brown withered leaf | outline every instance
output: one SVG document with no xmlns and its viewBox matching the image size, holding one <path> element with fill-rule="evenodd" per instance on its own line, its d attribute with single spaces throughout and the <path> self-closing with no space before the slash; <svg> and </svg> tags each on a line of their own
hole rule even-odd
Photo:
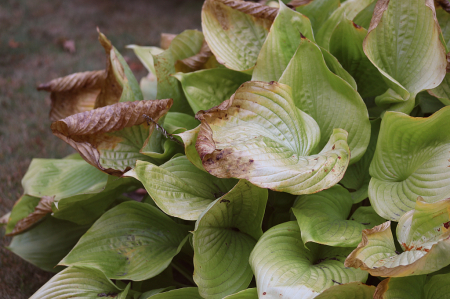
<svg viewBox="0 0 450 299">
<path fill-rule="evenodd" d="M 15 226 L 12 232 L 6 235 L 9 236 L 14 236 L 20 234 L 34 225 L 38 222 L 43 218 L 52 212 L 52 205 L 54 201 L 54 196 L 43 196 L 36 207 L 34 211 L 26 217 L 18 221 Z"/>
<path fill-rule="evenodd" d="M 100 92 L 106 77 L 106 73 L 103 69 L 98 71 L 92 71 L 76 73 L 63 77 L 55 79 L 47 83 L 39 85 L 36 89 L 51 92 L 51 109 L 49 115 L 50 120 L 55 121 L 77 113 L 88 111 L 93 109 L 95 104 L 96 99 Z"/>
<path fill-rule="evenodd" d="M 205 41 L 204 41 L 200 50 L 200 52 L 195 55 L 185 59 L 178 61 L 185 65 L 192 71 L 203 69 L 205 65 L 211 57 L 213 55 L 209 47 Z"/>
<path fill-rule="evenodd" d="M 137 159 L 148 160 L 146 156 L 140 153 L 141 149 L 146 146 L 155 127 L 154 122 L 147 122 L 146 115 L 156 122 L 167 113 L 173 103 L 172 98 L 163 100 L 147 100 L 131 102 L 123 102 L 73 115 L 53 123 L 51 127 L 54 134 L 75 148 L 86 161 L 104 172 L 112 175 L 119 176 L 133 167 Z"/>
<path fill-rule="evenodd" d="M 274 7 L 267 6 L 260 3 L 251 2 L 235 0 L 214 0 L 224 4 L 232 8 L 252 16 L 272 21 L 273 22 L 275 18 L 278 13 L 278 8 Z"/>
</svg>

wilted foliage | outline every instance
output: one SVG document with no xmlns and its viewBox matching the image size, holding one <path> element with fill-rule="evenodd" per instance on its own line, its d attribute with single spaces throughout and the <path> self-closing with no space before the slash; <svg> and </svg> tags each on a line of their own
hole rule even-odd
<svg viewBox="0 0 450 299">
<path fill-rule="evenodd" d="M 59 272 L 31 298 L 272 298 L 441 298 L 450 292 L 450 130 L 450 90 L 447 61 L 450 14 L 448 1 L 414 0 L 317 0 L 259 3 L 234 0 L 205 0 L 202 12 L 202 32 L 188 29 L 177 36 L 162 34 L 161 47 L 130 46 L 150 73 L 138 83 L 122 56 L 101 32 L 98 37 L 107 57 L 106 70 L 77 73 L 38 86 L 52 94 L 52 132 L 79 152 L 62 160 L 34 159 L 22 182 L 25 191 L 8 217 L 2 217 L 8 235 L 14 236 L 9 249 L 26 260 L 46 270 Z"/>
</svg>

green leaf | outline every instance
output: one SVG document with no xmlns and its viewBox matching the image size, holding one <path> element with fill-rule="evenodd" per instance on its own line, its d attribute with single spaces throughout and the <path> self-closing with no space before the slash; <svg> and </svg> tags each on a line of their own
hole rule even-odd
<svg viewBox="0 0 450 299">
<path fill-rule="evenodd" d="M 306 299 L 313 298 L 328 288 L 336 284 L 360 281 L 364 282 L 369 274 L 361 270 L 346 268 L 343 263 L 351 248 L 330 247 L 313 243 L 308 244 L 308 248 L 304 248 L 300 230 L 296 222 L 287 222 L 276 226 L 265 232 L 256 245 L 250 256 L 250 263 L 255 274 L 259 298 L 273 298 L 277 297 L 290 298 L 301 298 Z"/>
<path fill-rule="evenodd" d="M 124 175 L 128 176 L 132 176 L 141 181 L 151 197 L 162 211 L 171 216 L 177 217 L 187 220 L 197 220 L 199 215 L 214 201 L 223 194 L 229 191 L 237 182 L 233 179 L 219 179 L 197 168 L 188 160 L 186 156 L 181 156 L 172 159 L 159 167 L 150 163 L 142 161 L 138 161 L 133 172 L 129 172 Z"/>
<path fill-rule="evenodd" d="M 319 138 L 319 129 L 316 122 L 307 114 L 295 107 L 290 87 L 284 84 L 273 82 L 268 83 L 255 81 L 251 81 L 243 84 L 231 98 L 217 107 L 206 112 L 199 112 L 196 117 L 202 122 L 198 136 L 196 146 L 204 167 L 208 172 L 217 177 L 226 178 L 234 177 L 248 180 L 259 187 L 296 194 L 310 194 L 332 186 L 341 179 L 348 165 L 349 155 L 348 147 L 346 142 L 347 132 L 341 129 L 335 129 L 328 142 L 319 154 L 309 156 L 311 152 L 317 145 Z"/>
<path fill-rule="evenodd" d="M 83 267 L 70 267 L 57 274 L 53 277 L 33 295 L 30 299 L 55 299 L 78 298 L 89 298 L 96 299 L 100 297 L 115 297 L 123 292 L 109 280 L 101 271 L 94 269 Z"/>
<path fill-rule="evenodd" d="M 357 90 L 357 87 L 355 79 L 346 71 L 335 57 L 327 50 L 322 47 L 320 47 L 321 50 L 326 64 L 330 71 L 340 77 L 348 83 L 353 89 Z"/>
<path fill-rule="evenodd" d="M 375 66 L 370 61 L 366 56 L 363 50 L 362 44 L 364 39 L 367 34 L 367 30 L 357 25 L 350 20 L 343 18 L 333 32 L 330 42 L 330 53 L 334 55 L 355 80 L 358 87 L 358 91 L 362 98 L 377 96 L 385 92 L 388 88 L 381 74 Z"/>
<path fill-rule="evenodd" d="M 296 106 L 313 117 L 317 122 L 320 128 L 321 137 L 318 148 L 323 148 L 328 141 L 335 128 L 340 128 L 348 131 L 348 142 L 351 154 L 351 163 L 354 163 L 360 159 L 364 153 L 369 142 L 370 134 L 370 124 L 367 109 L 363 101 L 357 92 L 345 81 L 331 72 L 326 65 L 319 47 L 307 39 L 302 39 L 297 51 L 282 76 L 280 82 L 291 86 L 294 100 Z"/>
<path fill-rule="evenodd" d="M 153 56 L 155 69 L 157 80 L 157 99 L 173 98 L 174 104 L 170 111 L 192 114 L 192 111 L 181 87 L 181 85 L 176 78 L 172 76 L 177 72 L 176 65 L 177 61 L 193 56 L 199 52 L 203 43 L 204 38 L 202 33 L 196 30 L 187 30 L 174 38 L 168 49 L 161 53 Z"/>
<path fill-rule="evenodd" d="M 361 159 L 356 163 L 349 166 L 343 178 L 340 182 L 342 185 L 348 189 L 352 189 L 351 195 L 353 200 L 353 203 L 357 203 L 367 198 L 368 196 L 368 188 L 371 177 L 369 173 L 369 168 L 373 158 L 376 147 L 379 132 L 381 123 L 381 119 L 378 119 L 371 121 L 371 132 L 369 144 L 365 153 Z"/>
<path fill-rule="evenodd" d="M 127 48 L 132 49 L 137 57 L 148 71 L 149 73 L 156 74 L 156 70 L 155 69 L 153 56 L 157 55 L 163 52 L 164 52 L 164 50 L 158 47 L 144 46 L 132 45 L 128 45 Z"/>
<path fill-rule="evenodd" d="M 329 288 L 314 298 L 318 299 L 373 299 L 374 297 L 375 287 L 373 286 L 366 285 L 362 283 L 358 282 L 354 282 L 352 283 L 348 283 L 346 284 L 333 286 Z"/>
<path fill-rule="evenodd" d="M 224 297 L 224 299 L 258 299 L 258 295 L 257 290 L 256 288 L 250 288 L 245 290 L 244 290 L 228 296 Z"/>
<path fill-rule="evenodd" d="M 374 1 L 371 3 L 362 10 L 354 17 L 353 22 L 358 25 L 366 29 L 368 29 L 370 26 L 371 21 L 374 10 L 377 3 L 377 1 Z"/>
<path fill-rule="evenodd" d="M 242 179 L 232 190 L 214 202 L 202 214 L 196 223 L 196 227 L 193 236 L 194 258 L 194 280 L 198 286 L 200 295 L 205 298 L 221 298 L 247 288 L 253 276 L 248 260 L 251 251 L 262 233 L 261 225 L 267 201 L 268 191 L 255 186 Z"/>
<path fill-rule="evenodd" d="M 375 294 L 373 298 L 378 299 L 410 298 L 411 299 L 421 299 L 426 298 L 424 292 L 424 287 L 426 280 L 426 275 L 415 275 L 417 276 L 398 277 L 388 278 L 379 283 L 376 290 Z"/>
<path fill-rule="evenodd" d="M 332 15 L 323 24 L 319 30 L 316 35 L 316 42 L 322 47 L 328 50 L 330 45 L 330 40 L 333 32 L 337 26 L 344 16 L 348 19 L 352 20 L 357 14 L 368 6 L 368 5 L 375 0 L 348 0 L 332 13 Z"/>
<path fill-rule="evenodd" d="M 156 99 L 157 97 L 157 79 L 155 75 L 151 74 L 148 75 L 148 76 L 141 78 L 140 84 L 140 88 L 141 88 L 143 94 L 144 100 L 149 100 Z"/>
<path fill-rule="evenodd" d="M 252 81 L 278 81 L 298 47 L 302 35 L 313 41 L 314 39 L 311 24 L 308 18 L 300 13 L 292 10 L 281 2 L 279 12 L 263 45 L 258 57 L 256 65 L 253 71 Z"/>
<path fill-rule="evenodd" d="M 414 208 L 417 197 L 421 196 L 425 202 L 432 203 L 450 196 L 450 171 L 448 159 L 448 153 L 450 149 L 450 136 L 447 131 L 442 129 L 450 125 L 450 107 L 445 107 L 427 118 L 414 118 L 399 112 L 387 112 L 383 119 L 373 160 L 370 166 L 371 180 L 369 186 L 369 197 L 372 205 L 377 213 L 383 218 L 397 221 L 406 212 Z"/>
<path fill-rule="evenodd" d="M 74 266 L 87 266 L 101 270 L 109 278 L 127 280 L 144 280 L 155 276 L 163 271 L 170 263 L 172 259 L 180 250 L 186 240 L 187 233 L 182 227 L 175 223 L 167 216 L 151 205 L 132 201 L 123 203 L 103 214 L 80 240 L 74 248 L 60 263 L 61 265 Z M 150 264 L 144 261 L 152 261 Z"/>
<path fill-rule="evenodd" d="M 357 210 L 351 220 L 347 220 L 353 205 L 353 201 L 348 191 L 339 185 L 335 185 L 329 189 L 319 192 L 315 194 L 299 196 L 292 209 L 301 230 L 302 239 L 304 243 L 311 242 L 332 246 L 345 247 L 355 247 L 360 243 L 362 229 L 371 228 L 384 222 L 384 219 L 378 216 L 373 209 L 369 207 L 370 211 L 364 211 Z"/>
<path fill-rule="evenodd" d="M 228 68 L 239 71 L 244 71 L 253 68 L 256 62 L 259 53 L 262 47 L 272 23 L 271 19 L 264 18 L 251 15 L 229 6 L 227 1 L 213 0 L 206 0 L 203 6 L 202 13 L 202 27 L 207 43 L 219 62 L 223 64 Z M 245 3 L 249 6 L 257 6 L 257 3 Z"/>
<path fill-rule="evenodd" d="M 88 229 L 91 225 L 77 225 L 68 221 L 64 221 L 48 216 L 44 220 L 31 229 L 13 238 L 10 244 L 7 248 L 25 260 L 35 265 L 40 268 L 50 272 L 56 272 L 61 269 L 55 267 L 59 262 L 73 247 L 78 240 Z"/>
<path fill-rule="evenodd" d="M 340 0 L 315 0 L 303 5 L 296 7 L 296 10 L 309 18 L 314 32 L 318 32 L 322 26 L 335 10 L 339 8 L 340 4 Z"/>
<path fill-rule="evenodd" d="M 399 220 L 397 228 L 397 238 L 404 252 L 396 252 L 389 221 L 371 229 L 363 231 L 362 241 L 358 246 L 348 257 L 345 263 L 347 267 L 359 268 L 368 271 L 372 276 L 402 277 L 412 275 L 428 274 L 443 268 L 450 264 L 448 253 L 450 249 L 450 242 L 448 238 L 450 231 L 449 225 L 450 221 L 449 209 L 450 205 L 450 199 L 445 199 L 435 203 L 426 203 L 419 198 L 416 203 L 415 209 L 404 214 Z"/>
<path fill-rule="evenodd" d="M 189 130 L 193 129 L 199 125 L 199 121 L 198 121 L 192 116 L 187 114 L 176 112 L 168 112 L 164 120 L 164 127 L 169 134 L 175 134 L 183 132 L 187 130 Z"/>
<path fill-rule="evenodd" d="M 206 110 L 218 105 L 229 98 L 238 88 L 243 83 L 250 80 L 251 76 L 244 73 L 226 69 L 217 68 L 188 73 L 178 73 L 174 75 L 181 83 L 187 99 L 193 111 L 196 113 L 200 110 Z"/>
<path fill-rule="evenodd" d="M 38 204 L 41 198 L 31 196 L 24 194 L 16 201 L 8 219 L 5 233 L 7 234 L 11 233 L 18 222 L 26 217 L 33 212 L 35 208 Z"/>
<path fill-rule="evenodd" d="M 450 105 L 450 74 L 446 74 L 441 84 L 433 89 L 428 90 L 429 94 L 436 97 L 445 105 Z"/>
<path fill-rule="evenodd" d="M 450 46 L 450 14 L 447 12 L 441 7 L 436 7 L 436 16 L 441 29 L 442 35 L 443 38 L 446 43 L 447 48 L 449 48 Z"/>
<path fill-rule="evenodd" d="M 385 98 L 385 104 L 391 103 L 389 110 L 410 113 L 415 105 L 415 96 L 422 90 L 437 87 L 443 79 L 446 73 L 446 54 L 444 45 L 440 41 L 440 27 L 434 16 L 434 2 L 430 0 L 412 0 L 407 2 L 400 0 L 384 1 L 379 1 L 374 11 L 374 16 L 367 36 L 364 41 L 363 48 L 367 56 L 383 75 L 388 86 L 400 96 L 402 100 L 393 99 L 387 102 Z"/>
<path fill-rule="evenodd" d="M 178 289 L 158 294 L 154 295 L 149 298 L 154 299 L 188 299 L 186 298 L 193 299 L 202 299 L 204 298 L 200 296 L 198 292 L 198 289 L 193 287 L 186 287 L 184 288 Z"/>
<path fill-rule="evenodd" d="M 185 153 L 189 161 L 199 169 L 206 171 L 203 167 L 201 159 L 195 147 L 199 131 L 200 131 L 200 126 L 199 126 L 191 130 L 180 133 L 175 135 L 179 137 L 183 140 L 183 141 L 185 149 Z"/>
</svg>

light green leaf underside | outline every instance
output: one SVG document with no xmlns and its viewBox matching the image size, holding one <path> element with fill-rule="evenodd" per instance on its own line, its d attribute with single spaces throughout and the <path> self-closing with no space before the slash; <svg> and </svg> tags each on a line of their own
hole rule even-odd
<svg viewBox="0 0 450 299">
<path fill-rule="evenodd" d="M 370 174 L 372 178 L 369 185 L 369 197 L 372 205 L 379 215 L 384 218 L 396 221 L 406 212 L 413 209 L 418 196 L 422 197 L 424 201 L 432 203 L 450 196 L 450 170 L 449 166 L 450 136 L 447 131 L 442 129 L 450 126 L 450 107 L 445 107 L 428 118 L 414 118 L 399 112 L 386 112 L 382 122 L 379 137 L 373 160 L 370 166 Z"/>
<path fill-rule="evenodd" d="M 352 20 L 357 14 L 368 6 L 368 5 L 375 0 L 348 0 L 342 4 L 339 8 L 335 10 L 332 14 L 322 26 L 315 36 L 318 44 L 328 50 L 329 49 L 330 41 L 332 34 L 344 15 L 348 19 Z"/>
<path fill-rule="evenodd" d="M 148 71 L 150 73 L 154 74 L 156 73 L 154 65 L 154 61 L 153 56 L 161 53 L 165 51 L 164 50 L 158 47 L 147 46 L 129 45 L 128 44 L 127 48 L 132 49 L 137 57 Z"/>
<path fill-rule="evenodd" d="M 362 44 L 364 39 L 367 34 L 367 30 L 361 27 L 359 28 L 350 20 L 349 20 L 344 17 L 335 29 L 331 37 L 330 44 L 330 53 L 334 55 L 346 70 L 355 78 L 358 89 L 358 92 L 362 98 L 377 96 L 385 92 L 388 88 L 381 74 L 375 66 L 370 61 L 366 56 L 363 50 Z"/>
<path fill-rule="evenodd" d="M 351 192 L 353 203 L 357 203 L 367 198 L 368 196 L 368 189 L 369 183 L 371 178 L 369 172 L 369 168 L 373 158 L 376 147 L 379 132 L 381 123 L 381 119 L 377 119 L 372 121 L 371 122 L 371 134 L 369 144 L 365 153 L 361 159 L 356 163 L 349 166 L 343 178 L 340 182 L 345 188 L 356 190 Z"/>
<path fill-rule="evenodd" d="M 143 95 L 140 88 L 139 84 L 136 79 L 132 71 L 123 57 L 117 50 L 114 46 L 110 53 L 113 69 L 115 74 L 118 79 L 119 83 L 122 84 L 123 90 L 119 102 L 130 102 L 134 101 L 143 100 Z M 115 60 L 116 58 L 121 65 L 123 71 L 118 70 L 118 66 L 115 65 Z M 122 71 L 125 76 L 122 78 Z"/>
<path fill-rule="evenodd" d="M 345 81 L 331 72 L 326 65 L 319 47 L 307 39 L 302 39 L 297 51 L 279 81 L 292 87 L 293 98 L 296 106 L 313 117 L 317 122 L 320 128 L 321 136 L 318 149 L 322 148 L 327 142 L 335 128 L 340 128 L 345 130 L 349 133 L 348 142 L 351 154 L 351 163 L 354 163 L 360 159 L 364 153 L 369 142 L 370 134 L 370 124 L 367 109 L 363 101 L 357 92 Z"/>
<path fill-rule="evenodd" d="M 77 298 L 96 299 L 100 297 L 108 297 L 115 297 L 121 293 L 121 290 L 117 287 L 100 271 L 95 269 L 79 267 L 70 267 L 57 274 L 53 277 L 33 295 L 30 299 L 56 299 Z"/>
<path fill-rule="evenodd" d="M 292 10 L 282 3 L 280 3 L 280 8 L 276 18 L 258 56 L 257 62 L 252 74 L 252 81 L 278 81 L 295 52 L 300 42 L 302 35 L 313 41 L 314 37 L 309 19 L 300 13 Z"/>
<path fill-rule="evenodd" d="M 297 222 L 286 222 L 270 229 L 261 237 L 250 256 L 250 263 L 256 278 L 259 298 L 279 297 L 280 293 L 284 298 L 301 298 L 306 299 L 315 297 L 322 292 L 335 284 L 333 280 L 339 283 L 346 283 L 358 281 L 364 282 L 367 278 L 367 273 L 363 271 L 344 267 L 343 261 L 351 249 L 347 248 L 330 247 L 313 243 L 308 244 L 309 250 L 304 247 L 299 228 Z"/>
<path fill-rule="evenodd" d="M 366 270 L 371 274 L 375 276 L 402 277 L 412 275 L 428 274 L 437 271 L 450 264 L 450 259 L 447 252 L 450 248 L 450 243 L 448 239 L 450 235 L 450 231 L 448 227 L 450 218 L 448 209 L 450 206 L 450 199 L 446 199 L 435 203 L 426 203 L 420 200 L 416 202 L 415 210 L 405 213 L 399 220 L 397 228 L 397 238 L 404 252 L 396 252 L 389 221 L 370 230 L 363 231 L 363 240 L 347 259 L 345 265 Z"/>
<path fill-rule="evenodd" d="M 224 69 L 219 68 L 217 69 L 211 69 L 188 73 L 178 73 L 174 75 L 181 83 L 187 99 L 194 113 L 196 113 L 200 110 L 206 110 L 218 105 L 229 98 L 238 88 L 243 83 L 250 80 L 251 76 L 247 74 L 223 68 Z"/>
<path fill-rule="evenodd" d="M 88 229 L 91 225 L 85 225 L 81 226 L 70 222 L 56 219 L 48 215 L 44 220 L 31 229 L 13 238 L 8 248 L 13 252 L 25 260 L 35 265 L 40 268 L 50 272 L 56 272 L 61 269 L 55 267 L 64 256 L 71 250 L 78 240 Z"/>
<path fill-rule="evenodd" d="M 193 129 L 176 135 L 182 139 L 184 144 L 186 157 L 187 157 L 189 161 L 199 169 L 205 171 L 203 167 L 202 162 L 198 153 L 195 147 L 199 131 L 200 131 L 200 126 L 197 127 Z"/>
<path fill-rule="evenodd" d="M 300 6 L 295 9 L 309 18 L 314 32 L 318 32 L 322 26 L 335 10 L 339 8 L 340 4 L 340 0 L 314 0 L 305 5 Z"/>
<path fill-rule="evenodd" d="M 152 74 L 147 75 L 149 76 L 143 77 L 142 76 L 140 83 L 140 87 L 142 91 L 144 99 L 145 100 L 152 100 L 157 98 L 157 77 Z"/>
<path fill-rule="evenodd" d="M 348 164 L 348 147 L 346 141 L 347 133 L 340 129 L 335 129 L 328 143 L 319 154 L 309 156 L 310 152 L 315 148 L 319 137 L 319 130 L 315 121 L 305 113 L 295 107 L 290 86 L 275 82 L 269 83 L 254 81 L 243 84 L 231 100 L 216 110 L 200 116 L 203 120 L 196 147 L 202 157 L 203 165 L 208 172 L 219 177 L 233 177 L 245 179 L 262 188 L 267 188 L 299 195 L 313 193 L 331 187 L 342 177 Z M 204 141 L 211 137 L 215 143 Z"/>
<path fill-rule="evenodd" d="M 178 112 L 192 114 L 192 111 L 182 89 L 180 82 L 175 77 L 171 76 L 176 73 L 175 65 L 178 60 L 182 60 L 188 58 L 197 54 L 200 50 L 204 40 L 203 34 L 201 32 L 194 30 L 186 30 L 173 39 L 168 49 L 161 53 L 153 56 L 157 80 L 157 99 L 173 98 L 174 103 L 171 109 L 172 112 Z"/>
<path fill-rule="evenodd" d="M 155 276 L 164 270 L 170 263 L 172 259 L 180 250 L 186 239 L 187 232 L 181 227 L 175 223 L 167 216 L 151 205 L 130 201 L 121 204 L 105 213 L 80 240 L 74 248 L 59 264 L 64 265 L 72 265 L 93 267 L 102 271 L 110 279 L 144 280 Z M 152 261 L 149 265 L 146 261 Z"/>
<path fill-rule="evenodd" d="M 235 294 L 224 297 L 224 299 L 226 298 L 229 299 L 258 299 L 258 295 L 257 290 L 256 288 L 250 288 L 239 292 Z"/>
<path fill-rule="evenodd" d="M 234 9 L 218 1 L 212 0 L 206 0 L 202 10 L 202 29 L 206 40 L 210 48 L 220 63 L 233 70 L 242 71 L 250 69 L 255 65 L 257 58 L 265 40 L 272 22 L 261 18 L 257 18 Z"/>
<path fill-rule="evenodd" d="M 41 199 L 40 198 L 27 195 L 22 195 L 15 203 L 13 208 L 8 218 L 8 222 L 7 222 L 5 234 L 11 233 L 19 220 L 23 219 L 33 212 Z"/>
<path fill-rule="evenodd" d="M 187 130 L 189 130 L 193 129 L 199 125 L 199 121 L 198 121 L 192 116 L 187 114 L 176 112 L 168 112 L 164 120 L 164 127 L 169 134 L 175 134 L 183 132 Z"/>
<path fill-rule="evenodd" d="M 168 215 L 187 220 L 197 220 L 198 217 L 214 200 L 230 190 L 237 182 L 235 179 L 219 179 L 197 168 L 188 160 L 186 156 L 181 156 L 172 159 L 159 167 L 150 163 L 138 161 L 133 174 L 129 173 L 125 175 L 130 175 L 141 181 L 148 192 L 160 209 Z"/>
<path fill-rule="evenodd" d="M 443 80 L 440 85 L 433 89 L 427 91 L 431 94 L 436 97 L 445 105 L 450 105 L 450 74 L 446 74 Z"/>
<path fill-rule="evenodd" d="M 340 77 L 348 83 L 355 90 L 357 90 L 357 87 L 355 79 L 345 70 L 337 59 L 327 50 L 322 47 L 319 46 L 321 50 L 326 64 L 330 71 Z"/>
<path fill-rule="evenodd" d="M 242 179 L 231 191 L 211 204 L 205 212 L 201 215 L 196 223 L 196 228 L 193 234 L 194 260 L 194 280 L 198 286 L 200 295 L 206 298 L 221 298 L 247 288 L 253 276 L 248 260 L 251 251 L 259 238 L 262 234 L 261 225 L 267 201 L 268 191 L 255 186 Z"/>
<path fill-rule="evenodd" d="M 373 299 L 374 293 L 376 288 L 373 286 L 366 285 L 362 283 L 358 282 L 352 282 L 354 283 L 349 283 L 341 285 L 332 286 L 316 297 L 316 299 Z"/>
<path fill-rule="evenodd" d="M 182 288 L 162 293 L 154 295 L 149 298 L 153 299 L 202 299 L 204 298 L 200 296 L 198 292 L 198 288 L 192 287 L 184 287 L 186 288 Z"/>
<path fill-rule="evenodd" d="M 361 233 L 363 229 L 371 228 L 385 221 L 375 213 L 372 209 L 364 211 L 355 211 L 356 217 L 352 217 L 352 220 L 347 220 L 353 204 L 350 194 L 347 190 L 337 184 L 329 189 L 313 194 L 300 196 L 295 203 L 292 209 L 301 230 L 301 234 L 303 242 L 313 242 L 330 246 L 349 247 L 355 247 L 361 242 Z M 361 207 L 363 209 L 368 207 Z"/>
<path fill-rule="evenodd" d="M 379 23 L 372 23 L 363 45 L 366 55 L 385 77 L 388 86 L 403 98 L 403 102 L 393 101 L 390 110 L 408 113 L 413 109 L 416 94 L 425 89 L 432 89 L 440 84 L 446 73 L 446 56 L 445 49 L 440 40 L 440 29 L 433 16 L 434 5 L 432 1 L 416 0 L 407 1 L 394 0 L 380 3 L 379 8 L 375 8 L 375 14 L 380 17 Z"/>
</svg>

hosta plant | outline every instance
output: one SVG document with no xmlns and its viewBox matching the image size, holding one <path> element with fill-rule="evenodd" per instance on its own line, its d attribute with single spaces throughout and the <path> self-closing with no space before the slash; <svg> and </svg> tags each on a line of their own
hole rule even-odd
<svg viewBox="0 0 450 299">
<path fill-rule="evenodd" d="M 2 218 L 7 235 L 14 237 L 7 248 L 31 263 L 56 274 L 31 298 L 236 298 L 441 298 L 447 294 L 450 276 L 450 106 L 450 78 L 447 74 L 447 43 L 450 39 L 450 3 L 445 0 L 346 0 L 273 1 L 205 0 L 201 13 L 203 31 L 187 30 L 177 35 L 162 34 L 161 47 L 129 45 L 150 73 L 139 83 L 119 52 L 101 31 L 98 38 L 106 53 L 106 69 L 66 75 L 38 87 L 51 93 L 51 131 L 78 152 L 63 159 L 34 159 L 22 181 L 24 192 L 9 215 Z"/>
</svg>

